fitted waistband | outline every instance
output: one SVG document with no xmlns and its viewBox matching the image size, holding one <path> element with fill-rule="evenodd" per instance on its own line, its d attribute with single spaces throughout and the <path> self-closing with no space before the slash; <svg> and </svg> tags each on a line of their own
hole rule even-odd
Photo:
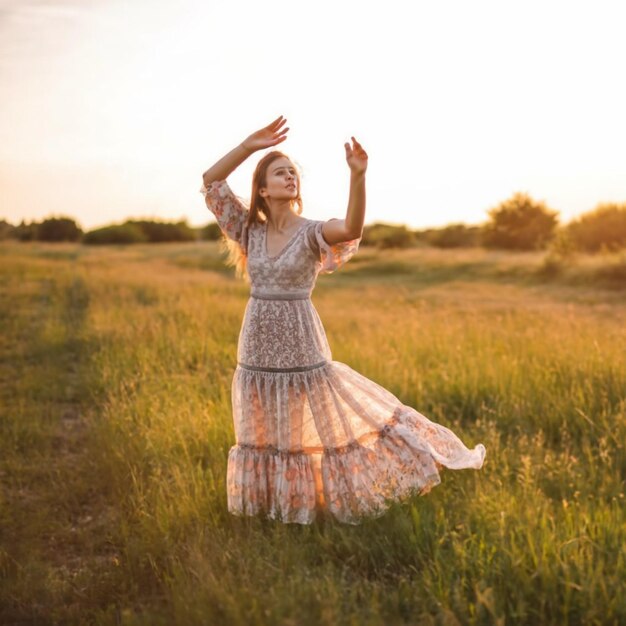
<svg viewBox="0 0 626 626">
<path fill-rule="evenodd" d="M 279 372 L 283 373 L 294 372 L 300 372 L 307 371 L 315 369 L 322 367 L 328 363 L 326 360 L 312 365 L 286 368 L 263 367 L 250 365 L 238 362 L 238 366 L 244 369 L 253 371 L 266 372 Z"/>
<path fill-rule="evenodd" d="M 251 291 L 250 296 L 255 299 L 272 300 L 292 300 L 309 299 L 311 296 L 311 291 L 285 292 L 276 292 L 262 293 L 255 291 Z"/>
</svg>

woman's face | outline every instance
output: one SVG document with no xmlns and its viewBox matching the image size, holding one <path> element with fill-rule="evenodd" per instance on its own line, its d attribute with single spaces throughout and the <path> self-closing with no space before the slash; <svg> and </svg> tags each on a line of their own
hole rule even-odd
<svg viewBox="0 0 626 626">
<path fill-rule="evenodd" d="M 270 164 L 266 173 L 266 185 L 260 188 L 260 193 L 264 198 L 274 200 L 293 200 L 297 198 L 299 192 L 298 185 L 298 178 L 295 166 L 290 160 L 284 157 L 279 157 Z"/>
</svg>

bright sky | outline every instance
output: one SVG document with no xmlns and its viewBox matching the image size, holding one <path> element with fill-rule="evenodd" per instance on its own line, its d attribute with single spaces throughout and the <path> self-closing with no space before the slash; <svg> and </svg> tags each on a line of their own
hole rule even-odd
<svg viewBox="0 0 626 626">
<path fill-rule="evenodd" d="M 488 209 L 521 190 L 559 211 L 564 222 L 604 201 L 626 202 L 626 89 L 624 79 L 625 42 L 621 1 L 499 0 L 410 1 L 326 0 L 281 3 L 255 0 L 0 0 L 0 217 L 14 223 L 61 215 L 73 217 L 85 230 L 131 218 L 185 219 L 194 226 L 213 220 L 198 192 L 203 171 L 254 131 L 283 114 L 288 118 L 289 139 L 279 146 L 302 168 L 304 215 L 316 220 L 345 216 L 350 178 L 343 145 L 353 134 L 369 153 L 367 223 L 382 221 L 419 228 L 456 222 L 477 223 L 486 220 Z M 254 154 L 228 180 L 237 194 L 248 199 L 252 171 L 262 153 Z"/>
</svg>

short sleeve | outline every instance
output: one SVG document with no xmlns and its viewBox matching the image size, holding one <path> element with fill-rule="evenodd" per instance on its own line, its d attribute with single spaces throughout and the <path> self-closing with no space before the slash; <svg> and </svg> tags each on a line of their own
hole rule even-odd
<svg viewBox="0 0 626 626">
<path fill-rule="evenodd" d="M 361 241 L 361 237 L 351 240 L 331 245 L 326 242 L 323 237 L 322 232 L 323 221 L 314 223 L 310 239 L 313 248 L 319 255 L 321 263 L 320 273 L 331 273 L 346 263 L 358 250 Z"/>
<path fill-rule="evenodd" d="M 248 209 L 245 205 L 232 191 L 226 180 L 212 181 L 206 188 L 204 182 L 199 190 L 205 197 L 206 205 L 214 215 L 219 226 L 226 236 L 239 243 L 246 251 L 247 245 L 248 226 L 247 228 Z"/>
</svg>

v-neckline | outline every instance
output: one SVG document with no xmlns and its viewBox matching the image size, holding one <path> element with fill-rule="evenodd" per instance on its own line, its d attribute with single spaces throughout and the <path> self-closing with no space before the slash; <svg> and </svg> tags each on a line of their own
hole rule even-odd
<svg viewBox="0 0 626 626">
<path fill-rule="evenodd" d="M 266 221 L 264 226 L 263 233 L 263 251 L 266 258 L 270 260 L 274 260 L 280 257 L 283 253 L 290 245 L 294 241 L 296 237 L 302 229 L 309 221 L 305 219 L 300 225 L 294 232 L 287 242 L 279 252 L 274 256 L 270 256 L 268 252 L 267 245 L 267 238 L 268 222 Z"/>
</svg>

